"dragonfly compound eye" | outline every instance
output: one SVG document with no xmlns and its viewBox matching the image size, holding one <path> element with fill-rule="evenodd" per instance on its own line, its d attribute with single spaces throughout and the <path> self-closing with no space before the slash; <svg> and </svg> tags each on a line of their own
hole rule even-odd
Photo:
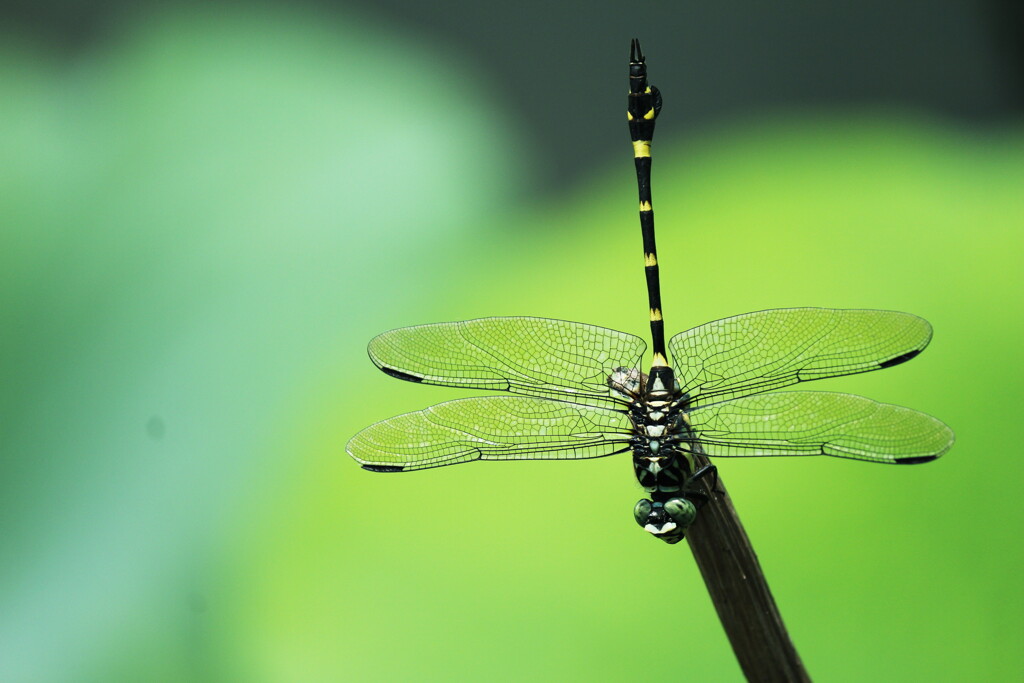
<svg viewBox="0 0 1024 683">
<path fill-rule="evenodd" d="M 668 517 L 684 529 L 688 527 L 695 521 L 697 514 L 697 510 L 695 506 L 691 501 L 681 498 L 673 498 L 664 503 L 664 508 Z"/>
<path fill-rule="evenodd" d="M 634 515 L 637 522 L 641 527 L 646 525 L 651 514 L 653 507 L 652 501 L 646 499 L 642 499 L 634 506 Z"/>
</svg>

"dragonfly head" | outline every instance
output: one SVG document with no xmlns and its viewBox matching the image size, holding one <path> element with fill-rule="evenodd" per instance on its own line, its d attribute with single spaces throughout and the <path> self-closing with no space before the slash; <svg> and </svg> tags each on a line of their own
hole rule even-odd
<svg viewBox="0 0 1024 683">
<path fill-rule="evenodd" d="M 654 536 L 668 543 L 673 544 L 683 539 L 686 530 L 695 520 L 697 511 L 692 502 L 683 498 L 673 498 L 663 503 L 644 499 L 638 502 L 634 509 L 634 515 L 638 524 Z"/>
</svg>

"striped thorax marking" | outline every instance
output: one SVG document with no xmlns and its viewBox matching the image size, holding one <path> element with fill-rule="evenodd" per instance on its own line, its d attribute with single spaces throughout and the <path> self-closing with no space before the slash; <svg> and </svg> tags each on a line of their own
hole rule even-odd
<svg viewBox="0 0 1024 683">
<path fill-rule="evenodd" d="M 687 452 L 689 430 L 684 420 L 680 416 L 685 405 L 682 395 L 670 367 L 655 368 L 640 383 L 644 388 L 643 394 L 634 394 L 632 418 L 636 435 L 633 444 L 633 458 L 634 472 L 640 484 L 658 502 L 682 495 L 692 469 L 692 464 Z"/>
</svg>

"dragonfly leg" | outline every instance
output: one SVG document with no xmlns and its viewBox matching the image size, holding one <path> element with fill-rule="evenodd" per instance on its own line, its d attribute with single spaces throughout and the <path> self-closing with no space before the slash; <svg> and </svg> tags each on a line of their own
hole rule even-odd
<svg viewBox="0 0 1024 683">
<path fill-rule="evenodd" d="M 710 500 L 710 493 L 715 492 L 718 481 L 717 467 L 713 465 L 708 465 L 696 471 L 687 481 L 683 489 L 683 494 L 689 499 L 696 501 L 699 509 L 705 506 Z M 695 486 L 695 483 L 710 476 L 712 478 L 711 484 L 700 487 Z"/>
<path fill-rule="evenodd" d="M 718 480 L 718 476 L 717 467 L 709 464 L 699 469 L 689 478 L 689 482 L 693 482 L 698 481 L 709 475 L 713 477 L 712 483 L 708 488 L 712 490 L 717 486 Z"/>
<path fill-rule="evenodd" d="M 698 510 L 704 507 L 709 502 L 710 498 L 704 493 L 698 490 L 686 491 L 687 500 L 695 501 Z"/>
</svg>

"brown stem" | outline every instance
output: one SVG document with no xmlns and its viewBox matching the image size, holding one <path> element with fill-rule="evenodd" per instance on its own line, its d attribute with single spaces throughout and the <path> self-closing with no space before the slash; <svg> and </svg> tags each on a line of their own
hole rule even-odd
<svg viewBox="0 0 1024 683">
<path fill-rule="evenodd" d="M 706 489 L 710 501 L 701 509 L 696 521 L 689 529 L 686 537 L 720 619 L 744 674 L 749 681 L 811 681 L 787 632 L 757 558 L 724 486 L 720 479 L 714 492 Z M 697 469 L 709 464 L 704 455 L 694 454 Z M 710 484 L 710 477 L 703 480 Z"/>
</svg>

